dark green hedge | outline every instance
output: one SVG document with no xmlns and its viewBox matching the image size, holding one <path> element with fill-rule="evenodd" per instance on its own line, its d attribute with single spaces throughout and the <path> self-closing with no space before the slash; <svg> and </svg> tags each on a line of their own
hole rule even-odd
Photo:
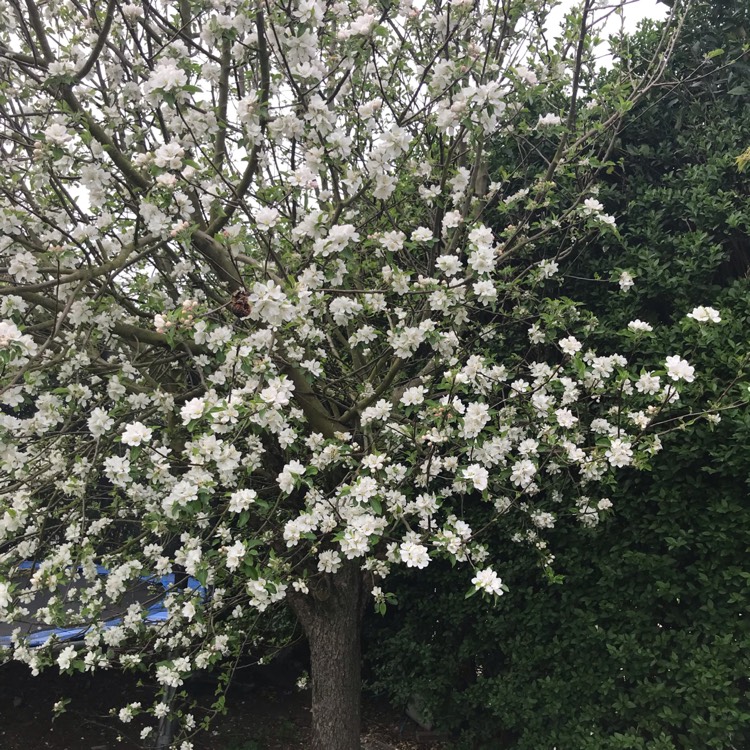
<svg viewBox="0 0 750 750">
<path fill-rule="evenodd" d="M 563 583 L 548 584 L 530 551 L 501 537 L 491 542 L 493 563 L 511 589 L 493 609 L 477 598 L 465 600 L 467 570 L 434 564 L 419 575 L 391 580 L 400 604 L 381 619 L 368 621 L 365 641 L 372 686 L 402 704 L 419 693 L 438 728 L 450 733 L 455 747 L 479 750 L 746 750 L 750 745 L 750 411 L 745 406 L 725 414 L 717 426 L 700 419 L 687 431 L 669 434 L 650 474 L 626 473 L 612 497 L 616 514 L 603 526 L 590 531 L 563 520 L 548 536 Z M 738 171 L 735 160 L 750 144 L 750 72 L 744 40 L 750 30 L 747 3 L 698 4 L 666 79 L 674 85 L 662 87 L 638 107 L 622 134 L 598 198 L 617 216 L 621 237 L 576 252 L 566 268 L 565 293 L 594 310 L 600 319 L 599 336 L 616 349 L 622 341 L 616 332 L 636 317 L 659 327 L 638 344 L 645 358 L 681 352 L 713 386 L 687 394 L 682 409 L 702 408 L 727 390 L 733 398 L 746 398 L 750 327 L 750 175 Z M 723 323 L 703 329 L 683 316 L 700 303 L 721 309 Z M 636 288 L 623 295 L 608 281 L 616 269 L 628 269 L 636 276 Z M 653 42 L 653 32 L 645 31 L 630 48 L 630 65 Z"/>
</svg>

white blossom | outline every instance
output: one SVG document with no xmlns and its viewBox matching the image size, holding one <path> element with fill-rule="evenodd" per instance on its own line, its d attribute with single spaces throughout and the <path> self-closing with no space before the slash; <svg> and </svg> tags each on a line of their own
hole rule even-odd
<svg viewBox="0 0 750 750">
<path fill-rule="evenodd" d="M 151 442 L 153 430 L 140 422 L 135 422 L 126 426 L 121 438 L 124 444 L 134 447 L 139 446 L 143 443 Z"/>
<path fill-rule="evenodd" d="M 566 354 L 572 356 L 581 351 L 582 345 L 575 337 L 569 336 L 558 341 L 561 350 Z"/>
<path fill-rule="evenodd" d="M 162 145 L 158 148 L 154 155 L 154 162 L 156 166 L 169 169 L 177 170 L 182 167 L 184 155 L 185 155 L 184 148 L 177 143 L 173 142 Z"/>
<path fill-rule="evenodd" d="M 10 593 L 9 585 L 4 582 L 0 582 L 0 612 L 9 608 L 12 600 Z"/>
<path fill-rule="evenodd" d="M 26 354 L 33 356 L 36 352 L 38 347 L 30 336 L 22 333 L 18 327 L 11 321 L 3 320 L 0 323 L 0 348 L 10 348 L 11 344 L 16 345 Z"/>
<path fill-rule="evenodd" d="M 420 544 L 408 541 L 401 544 L 399 548 L 400 558 L 407 567 L 415 567 L 420 569 L 425 568 L 429 564 L 430 560 L 427 548 Z"/>
<path fill-rule="evenodd" d="M 262 231 L 267 232 L 277 224 L 280 216 L 279 211 L 272 207 L 265 206 L 255 210 L 254 216 L 257 227 Z"/>
<path fill-rule="evenodd" d="M 491 568 L 486 568 L 477 572 L 471 582 L 476 588 L 492 595 L 497 596 L 503 595 L 502 581 Z"/>
<path fill-rule="evenodd" d="M 460 259 L 454 255 L 448 254 L 439 256 L 436 261 L 436 266 L 448 277 L 454 276 L 460 273 L 463 268 L 463 265 Z"/>
<path fill-rule="evenodd" d="M 511 471 L 510 479 L 513 484 L 522 488 L 527 488 L 531 483 L 533 478 L 536 473 L 537 469 L 534 463 L 528 459 L 524 459 L 514 464 Z"/>
<path fill-rule="evenodd" d="M 240 513 L 249 509 L 249 507 L 257 500 L 257 494 L 255 490 L 249 489 L 240 489 L 231 494 L 228 506 L 228 510 L 233 513 Z"/>
<path fill-rule="evenodd" d="M 627 271 L 621 271 L 618 281 L 620 288 L 623 292 L 626 292 L 634 286 L 635 284 L 633 275 Z"/>
<path fill-rule="evenodd" d="M 419 227 L 412 232 L 411 236 L 411 240 L 415 242 L 425 242 L 431 240 L 434 236 L 432 230 L 425 227 Z"/>
<path fill-rule="evenodd" d="M 548 114 L 540 115 L 538 119 L 537 126 L 538 128 L 560 125 L 562 121 L 561 117 L 555 114 L 549 113 Z"/>
<path fill-rule="evenodd" d="M 628 329 L 635 332 L 649 332 L 653 331 L 653 327 L 649 324 L 645 322 L 638 319 L 628 322 Z"/>
<path fill-rule="evenodd" d="M 610 445 L 605 454 L 610 464 L 616 467 L 623 467 L 632 464 L 633 453 L 630 442 L 617 438 L 611 440 Z"/>
<path fill-rule="evenodd" d="M 318 555 L 318 571 L 326 573 L 335 573 L 340 567 L 342 563 L 340 555 L 337 551 L 331 550 L 325 550 Z"/>
<path fill-rule="evenodd" d="M 43 131 L 45 135 L 46 140 L 57 145 L 63 145 L 69 141 L 72 137 L 72 135 L 62 123 L 54 123 L 50 125 Z"/>
<path fill-rule="evenodd" d="M 200 397 L 189 400 L 184 406 L 183 406 L 180 413 L 184 424 L 187 425 L 188 423 L 201 417 L 205 408 L 205 399 Z"/>
<path fill-rule="evenodd" d="M 187 84 L 187 77 L 184 71 L 177 67 L 175 63 L 169 60 L 162 60 L 156 67 L 144 85 L 144 92 L 149 94 L 158 90 L 165 92 L 170 92 Z"/>
<path fill-rule="evenodd" d="M 667 375 L 674 381 L 678 381 L 683 380 L 689 383 L 694 381 L 695 377 L 695 368 L 689 364 L 687 360 L 680 358 L 677 354 L 666 358 Z"/>
<path fill-rule="evenodd" d="M 76 650 L 74 646 L 66 646 L 59 654 L 56 661 L 61 672 L 70 668 L 76 656 Z"/>
<path fill-rule="evenodd" d="M 296 479 L 305 473 L 305 468 L 299 461 L 290 461 L 284 468 L 277 478 L 277 482 L 282 492 L 288 494 L 292 492 L 294 488 Z"/>
<path fill-rule="evenodd" d="M 481 491 L 485 490 L 487 488 L 489 475 L 488 470 L 478 464 L 472 464 L 465 469 L 463 473 L 463 477 L 472 483 L 475 489 Z"/>
<path fill-rule="evenodd" d="M 413 387 L 406 389 L 400 399 L 401 403 L 407 406 L 418 405 L 424 402 L 425 388 L 422 386 L 413 386 Z"/>
<path fill-rule="evenodd" d="M 695 308 L 686 316 L 702 323 L 717 323 L 721 322 L 719 311 L 712 307 L 699 306 Z"/>
<path fill-rule="evenodd" d="M 661 386 L 661 379 L 660 377 L 649 372 L 643 372 L 635 384 L 636 390 L 642 393 L 649 394 L 654 394 L 658 392 Z"/>
</svg>

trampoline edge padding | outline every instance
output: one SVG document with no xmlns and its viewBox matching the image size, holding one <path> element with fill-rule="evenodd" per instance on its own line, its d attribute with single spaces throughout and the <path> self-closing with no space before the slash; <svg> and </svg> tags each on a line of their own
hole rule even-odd
<svg viewBox="0 0 750 750">
<path fill-rule="evenodd" d="M 42 629 L 21 636 L 27 646 L 36 648 L 44 645 L 52 638 L 61 643 L 68 643 L 80 641 L 93 629 L 93 625 L 83 625 Z M 175 574 L 171 574 L 163 576 L 152 575 L 139 577 L 140 581 L 147 584 L 158 584 L 164 591 L 156 602 L 144 608 L 143 622 L 148 625 L 154 625 L 168 620 L 168 613 L 163 602 L 164 598 L 169 591 L 173 589 L 175 582 Z M 123 616 L 116 616 L 103 620 L 99 625 L 105 629 L 115 628 L 123 622 Z M 205 588 L 195 579 L 190 576 L 187 580 L 187 587 L 205 597 Z M 13 648 L 13 635 L 0 635 L 0 648 Z M 36 566 L 33 562 L 24 562 L 19 567 L 23 569 L 30 569 Z M 110 572 L 101 566 L 97 566 L 97 572 L 101 575 L 106 575 Z"/>
</svg>

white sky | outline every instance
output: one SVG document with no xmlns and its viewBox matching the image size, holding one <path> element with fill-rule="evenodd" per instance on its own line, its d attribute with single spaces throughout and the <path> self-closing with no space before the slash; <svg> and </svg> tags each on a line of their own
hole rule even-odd
<svg viewBox="0 0 750 750">
<path fill-rule="evenodd" d="M 631 32 L 635 30 L 639 22 L 645 18 L 658 19 L 666 18 L 669 8 L 656 0 L 629 0 L 624 9 L 625 30 Z M 558 22 L 568 8 L 575 4 L 573 0 L 562 0 L 561 4 L 550 14 L 550 26 Z M 608 27 L 613 32 L 618 29 L 619 19 L 611 18 Z M 603 2 L 601 7 L 605 7 Z"/>
<path fill-rule="evenodd" d="M 658 3 L 654 0 L 635 0 L 625 8 L 624 13 L 626 31 L 635 31 L 638 22 L 646 18 L 655 19 L 662 19 L 666 18 L 669 10 L 668 6 L 662 3 Z"/>
<path fill-rule="evenodd" d="M 622 19 L 614 13 L 611 14 L 601 35 L 605 39 L 610 35 L 619 32 L 621 21 L 624 20 L 624 30 L 630 34 L 636 30 L 639 22 L 647 18 L 657 20 L 664 20 L 668 15 L 669 10 L 668 6 L 656 0 L 628 0 L 624 6 Z M 559 25 L 565 13 L 571 6 L 578 4 L 581 0 L 561 0 L 560 4 L 551 12 L 547 27 L 551 29 Z M 608 47 L 605 41 L 600 54 L 599 63 L 605 67 L 610 64 L 611 58 L 607 53 Z M 601 10 L 596 11 L 596 17 L 600 17 L 606 10 L 608 4 L 605 0 L 599 3 Z M 610 0 L 612 7 L 618 4 L 616 0 Z"/>
</svg>

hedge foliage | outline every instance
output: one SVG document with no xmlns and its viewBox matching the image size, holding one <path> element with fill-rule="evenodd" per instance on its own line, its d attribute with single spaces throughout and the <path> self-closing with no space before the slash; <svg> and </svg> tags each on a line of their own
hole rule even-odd
<svg viewBox="0 0 750 750">
<path fill-rule="evenodd" d="M 553 584 L 543 577 L 531 550 L 496 539 L 490 546 L 501 550 L 494 563 L 511 590 L 494 609 L 476 598 L 465 599 L 464 572 L 435 564 L 417 578 L 402 577 L 396 585 L 399 606 L 367 626 L 372 686 L 404 705 L 417 693 L 437 727 L 451 734 L 456 748 L 483 750 L 737 750 L 750 747 L 750 505 L 750 413 L 746 407 L 725 413 L 719 425 L 700 418 L 689 431 L 668 434 L 650 473 L 627 473 L 612 496 L 616 515 L 593 531 L 563 520 L 547 536 L 556 555 L 555 571 L 563 580 Z M 671 355 L 687 330 L 695 348 L 682 354 L 715 384 L 714 392 L 696 392 L 681 405 L 685 411 L 704 408 L 727 391 L 733 398 L 747 398 L 747 384 L 734 376 L 748 371 L 750 316 L 750 173 L 738 169 L 737 159 L 750 145 L 750 59 L 744 44 L 750 11 L 744 2 L 697 3 L 663 85 L 638 106 L 616 145 L 598 197 L 617 218 L 620 235 L 601 247 L 579 242 L 565 268 L 566 293 L 596 312 L 601 336 L 647 355 Z M 659 31 L 651 25 L 621 47 L 621 65 L 637 65 Z M 703 329 L 683 316 L 698 304 L 719 308 L 723 323 Z M 636 340 L 622 329 L 636 317 L 658 328 Z M 609 281 L 623 270 L 631 271 L 637 285 L 623 293 Z"/>
</svg>

